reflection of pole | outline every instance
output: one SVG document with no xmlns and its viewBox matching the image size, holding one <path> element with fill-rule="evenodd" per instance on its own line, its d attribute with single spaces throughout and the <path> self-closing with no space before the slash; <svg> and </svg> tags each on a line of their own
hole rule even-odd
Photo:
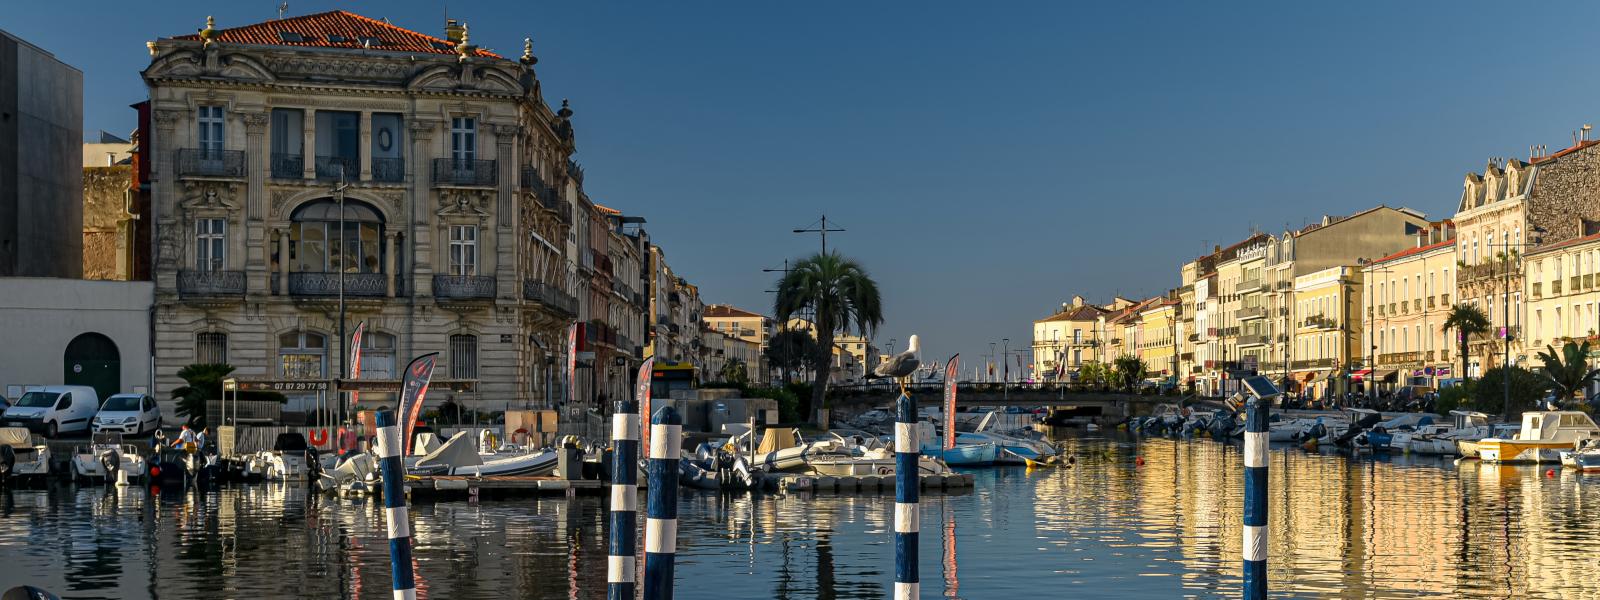
<svg viewBox="0 0 1600 600">
<path fill-rule="evenodd" d="M 400 431 L 394 413 L 387 409 L 381 409 L 376 413 L 377 437 L 377 451 L 380 463 L 387 530 L 389 538 L 394 597 L 398 599 L 415 598 L 415 585 L 413 575 L 411 540 L 407 505 L 403 484 L 405 472 L 401 457 Z"/>
<path fill-rule="evenodd" d="M 644 600 L 672 600 L 673 592 L 677 521 L 677 504 L 682 428 L 682 418 L 671 405 L 662 407 L 652 418 L 650 448 L 645 561 Z"/>
<path fill-rule="evenodd" d="M 617 400 L 614 414 L 610 529 L 608 567 L 608 600 L 633 600 L 635 596 L 635 553 L 637 530 L 637 460 L 640 420 L 636 401 L 629 399 Z"/>
<path fill-rule="evenodd" d="M 1243 526 L 1243 597 L 1247 600 L 1264 600 L 1267 596 L 1266 560 L 1267 556 L 1268 470 L 1267 460 L 1269 439 L 1268 427 L 1270 398 L 1253 398 L 1247 405 L 1244 451 L 1245 470 Z"/>
<path fill-rule="evenodd" d="M 944 563 L 945 571 L 945 596 L 951 598 L 959 598 L 959 581 L 957 571 L 955 521 L 948 500 L 941 502 L 945 516 L 944 531 L 945 559 Z"/>
<path fill-rule="evenodd" d="M 919 510 L 919 495 L 918 464 L 919 448 L 916 429 L 916 405 L 908 395 L 902 394 L 897 400 L 897 415 L 895 429 L 896 475 L 895 538 L 896 558 L 894 600 L 914 600 L 920 597 L 918 570 Z"/>
</svg>

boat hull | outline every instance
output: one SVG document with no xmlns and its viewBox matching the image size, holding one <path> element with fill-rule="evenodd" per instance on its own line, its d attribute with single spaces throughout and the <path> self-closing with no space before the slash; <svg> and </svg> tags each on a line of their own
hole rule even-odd
<svg viewBox="0 0 1600 600">
<path fill-rule="evenodd" d="M 1572 449 L 1574 444 L 1569 442 L 1514 441 L 1510 440 L 1486 439 L 1477 443 L 1478 458 L 1483 462 L 1505 464 L 1526 463 L 1531 464 L 1556 463 L 1560 462 L 1560 452 Z"/>
<path fill-rule="evenodd" d="M 920 452 L 925 456 L 941 459 L 949 466 L 988 466 L 996 464 L 1000 454 L 998 445 L 991 443 L 958 445 L 950 449 L 944 449 L 936 447 L 926 447 Z"/>
</svg>

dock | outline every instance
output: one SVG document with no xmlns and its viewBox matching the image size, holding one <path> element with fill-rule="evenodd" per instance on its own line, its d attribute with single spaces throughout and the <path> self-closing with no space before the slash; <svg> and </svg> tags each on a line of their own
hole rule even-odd
<svg viewBox="0 0 1600 600">
<path fill-rule="evenodd" d="M 779 479 L 778 488 L 786 492 L 831 493 L 894 493 L 896 484 L 894 475 L 832 476 L 784 473 L 776 475 Z M 921 489 L 930 492 L 939 491 L 955 493 L 970 491 L 974 485 L 974 475 L 969 473 L 948 473 L 944 474 L 927 474 L 919 476 Z"/>
<path fill-rule="evenodd" d="M 470 498 L 492 496 L 566 495 L 581 493 L 600 493 L 605 487 L 604 482 L 597 480 L 571 480 L 550 476 L 508 476 L 476 477 L 442 475 L 408 478 L 406 484 L 408 494 L 415 499 L 451 499 L 461 497 Z"/>
</svg>

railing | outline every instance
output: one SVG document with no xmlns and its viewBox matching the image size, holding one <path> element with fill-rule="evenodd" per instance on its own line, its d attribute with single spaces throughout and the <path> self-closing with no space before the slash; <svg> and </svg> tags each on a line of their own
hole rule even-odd
<svg viewBox="0 0 1600 600">
<path fill-rule="evenodd" d="M 298 180 L 304 178 L 304 155 L 296 154 L 273 153 L 270 158 L 270 166 L 271 176 L 276 179 L 283 179 Z"/>
<path fill-rule="evenodd" d="M 525 166 L 520 169 L 519 185 L 522 189 L 541 197 L 549 188 L 539 175 L 536 167 Z"/>
<path fill-rule="evenodd" d="M 577 302 L 575 298 L 548 284 L 532 279 L 525 279 L 523 283 L 523 296 L 525 300 L 539 302 L 549 307 L 574 316 L 577 312 Z"/>
<path fill-rule="evenodd" d="M 1439 350 L 1439 361 L 1446 361 L 1450 360 L 1449 351 L 1450 350 L 1445 349 Z"/>
<path fill-rule="evenodd" d="M 1428 296 L 1426 299 L 1426 306 L 1429 310 L 1435 308 L 1436 304 L 1436 296 Z"/>
<path fill-rule="evenodd" d="M 337 180 L 343 177 L 346 181 L 358 179 L 360 171 L 359 158 L 342 156 L 316 156 L 314 165 L 316 178 L 320 180 Z"/>
<path fill-rule="evenodd" d="M 437 186 L 494 186 L 497 178 L 497 161 L 489 160 L 439 158 L 434 160 L 432 178 L 433 184 Z"/>
<path fill-rule="evenodd" d="M 1413 309 L 1420 312 L 1423 308 L 1422 305 L 1422 301 L 1421 297 L 1413 300 Z"/>
<path fill-rule="evenodd" d="M 493 298 L 495 294 L 496 282 L 494 276 L 447 275 L 437 274 L 433 276 L 433 293 L 435 297 L 462 299 L 482 299 Z"/>
<path fill-rule="evenodd" d="M 1538 299 L 1542 297 L 1542 282 L 1534 282 L 1531 287 L 1531 294 L 1534 299 Z"/>
<path fill-rule="evenodd" d="M 1273 288 L 1280 291 L 1289 289 L 1293 287 L 1293 282 L 1285 280 L 1286 281 L 1279 281 L 1274 284 Z"/>
<path fill-rule="evenodd" d="M 1319 359 L 1315 359 L 1295 360 L 1291 362 L 1291 369 L 1327 368 L 1331 368 L 1335 364 L 1335 359 L 1331 358 L 1323 358 Z"/>
<path fill-rule="evenodd" d="M 1237 342 L 1239 346 L 1250 345 L 1263 345 L 1268 343 L 1268 336 L 1264 334 L 1247 334 L 1239 337 Z"/>
<path fill-rule="evenodd" d="M 1377 316 L 1386 316 L 1386 310 L 1385 305 L 1377 305 Z"/>
<path fill-rule="evenodd" d="M 1410 302 L 1403 301 L 1399 303 L 1400 310 L 1400 314 L 1409 314 L 1410 310 Z"/>
<path fill-rule="evenodd" d="M 1318 315 L 1314 315 L 1306 318 L 1302 322 L 1302 327 L 1324 329 L 1332 329 L 1338 327 L 1337 323 L 1332 319 L 1325 316 Z"/>
<path fill-rule="evenodd" d="M 405 172 L 404 167 L 404 159 L 397 157 L 371 157 L 372 180 L 383 182 L 397 183 L 403 181 Z"/>
<path fill-rule="evenodd" d="M 1450 295 L 1446 293 L 1440 295 L 1440 306 L 1450 306 Z"/>
<path fill-rule="evenodd" d="M 1430 350 L 1425 352 L 1424 359 L 1426 361 L 1432 361 L 1435 359 L 1436 351 Z"/>
<path fill-rule="evenodd" d="M 183 177 L 191 176 L 210 177 L 241 178 L 245 176 L 246 166 L 244 152 L 235 150 L 189 149 L 190 148 L 176 150 L 176 171 L 178 176 Z"/>
<path fill-rule="evenodd" d="M 1236 312 L 1236 318 L 1243 320 L 1244 319 L 1265 317 L 1265 309 L 1259 305 L 1254 307 L 1246 307 L 1242 308 Z"/>
<path fill-rule="evenodd" d="M 1243 293 L 1256 290 L 1262 288 L 1262 280 L 1259 276 L 1255 278 L 1241 280 L 1238 289 L 1238 293 Z"/>
<path fill-rule="evenodd" d="M 340 292 L 340 274 L 321 272 L 290 272 L 289 277 L 289 293 L 293 295 L 314 296 L 337 296 Z M 343 294 L 347 296 L 368 297 L 381 297 L 387 295 L 388 283 L 386 274 L 378 273 L 345 273 L 343 277 Z"/>
<path fill-rule="evenodd" d="M 1580 291 L 1581 277 L 1579 276 L 1572 276 L 1570 279 L 1570 284 L 1569 289 L 1574 292 Z"/>
<path fill-rule="evenodd" d="M 181 270 L 178 273 L 178 289 L 180 296 L 187 297 L 220 296 L 239 296 L 244 294 L 246 285 L 245 275 L 243 271 L 215 271 Z"/>
<path fill-rule="evenodd" d="M 1594 284 L 1594 274 L 1587 274 L 1583 276 L 1583 285 L 1584 289 L 1591 289 Z"/>
<path fill-rule="evenodd" d="M 1378 359 L 1378 363 L 1388 365 L 1419 363 L 1423 360 L 1421 351 L 1407 351 L 1381 354 Z"/>
<path fill-rule="evenodd" d="M 1398 304 L 1393 302 L 1388 304 L 1388 311 L 1390 315 L 1396 315 L 1400 314 L 1397 308 Z"/>
</svg>

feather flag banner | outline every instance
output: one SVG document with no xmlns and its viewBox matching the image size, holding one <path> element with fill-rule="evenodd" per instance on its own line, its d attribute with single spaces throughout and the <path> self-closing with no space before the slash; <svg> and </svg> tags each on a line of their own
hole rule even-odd
<svg viewBox="0 0 1600 600">
<path fill-rule="evenodd" d="M 403 455 L 411 455 L 413 433 L 437 359 L 438 352 L 423 355 L 413 360 L 408 366 L 404 374 L 400 401 L 397 413 L 402 420 L 400 429 Z"/>
<path fill-rule="evenodd" d="M 943 445 L 944 450 L 954 449 L 955 444 L 955 423 L 956 405 L 959 365 L 959 353 L 948 360 L 944 374 L 944 414 L 945 426 Z"/>
</svg>

